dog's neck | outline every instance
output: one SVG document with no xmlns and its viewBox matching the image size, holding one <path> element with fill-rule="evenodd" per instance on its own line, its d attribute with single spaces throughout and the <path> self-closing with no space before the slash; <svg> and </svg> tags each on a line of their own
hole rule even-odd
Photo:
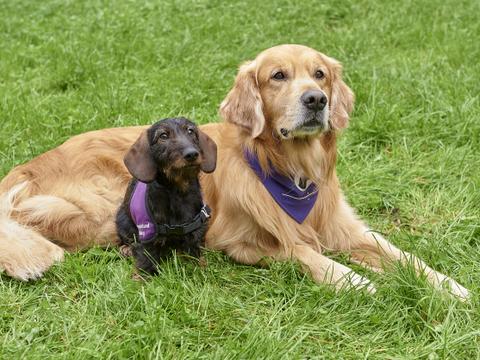
<svg viewBox="0 0 480 360">
<path fill-rule="evenodd" d="M 163 171 L 159 171 L 156 177 L 156 182 L 160 185 L 165 186 L 171 188 L 175 188 L 184 193 L 188 192 L 192 187 L 198 184 L 198 171 L 193 171 L 185 172 L 180 170 L 174 171 L 169 171 L 165 172 Z"/>
<path fill-rule="evenodd" d="M 309 179 L 318 184 L 327 182 L 335 176 L 336 150 L 336 135 L 333 131 L 329 131 L 318 136 L 305 138 L 286 140 L 281 140 L 261 137 L 256 139 L 246 138 L 244 143 L 248 150 L 255 153 L 262 168 L 267 173 L 270 166 L 273 166 L 279 172 L 292 178 L 296 178 Z"/>
</svg>

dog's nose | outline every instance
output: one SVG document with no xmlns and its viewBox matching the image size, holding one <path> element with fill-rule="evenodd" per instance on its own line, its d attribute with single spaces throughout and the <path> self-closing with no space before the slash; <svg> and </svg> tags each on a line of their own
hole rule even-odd
<svg viewBox="0 0 480 360">
<path fill-rule="evenodd" d="M 185 151 L 183 157 L 184 155 L 184 159 L 189 162 L 193 162 L 198 159 L 199 153 L 198 151 L 193 149 L 188 149 L 190 150 Z"/>
<path fill-rule="evenodd" d="M 312 110 L 319 111 L 324 109 L 327 103 L 327 98 L 325 94 L 321 91 L 317 90 L 309 90 L 304 93 L 301 97 L 302 102 L 307 108 Z"/>
</svg>

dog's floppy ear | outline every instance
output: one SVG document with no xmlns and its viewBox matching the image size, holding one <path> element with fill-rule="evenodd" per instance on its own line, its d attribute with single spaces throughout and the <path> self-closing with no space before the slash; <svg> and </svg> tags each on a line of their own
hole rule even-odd
<svg viewBox="0 0 480 360">
<path fill-rule="evenodd" d="M 124 162 L 128 170 L 134 177 L 143 182 L 151 182 L 155 179 L 157 172 L 157 168 L 150 152 L 150 146 L 147 134 L 147 130 L 145 130 L 131 147 L 130 149 L 124 158 Z"/>
<path fill-rule="evenodd" d="M 330 103 L 330 122 L 334 129 L 342 129 L 348 126 L 350 114 L 352 112 L 354 104 L 354 95 L 352 91 L 345 83 L 342 79 L 342 66 L 337 60 L 322 54 L 322 56 L 326 61 L 331 71 L 332 75 L 331 82 L 332 80 L 332 89 Z"/>
<path fill-rule="evenodd" d="M 263 131 L 265 124 L 265 119 L 263 113 L 263 104 L 258 87 L 256 72 L 256 62 L 247 62 L 241 66 L 235 80 L 234 85 L 220 106 L 220 114 L 225 120 L 240 126 L 248 130 L 253 138 L 258 137 Z"/>
<path fill-rule="evenodd" d="M 214 171 L 216 167 L 217 155 L 217 147 L 215 142 L 207 135 L 203 132 L 199 130 L 199 138 L 200 146 L 202 153 L 202 162 L 200 167 L 202 171 L 206 173 L 210 173 Z"/>
</svg>

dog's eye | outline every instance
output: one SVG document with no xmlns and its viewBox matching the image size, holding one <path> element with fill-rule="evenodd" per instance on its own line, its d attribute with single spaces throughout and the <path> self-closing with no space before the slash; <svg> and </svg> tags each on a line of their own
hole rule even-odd
<svg viewBox="0 0 480 360">
<path fill-rule="evenodd" d="M 165 132 L 163 132 L 159 134 L 159 138 L 164 140 L 168 139 L 168 134 Z"/>
<path fill-rule="evenodd" d="M 190 135 L 194 134 L 195 132 L 193 128 L 187 128 L 187 133 Z"/>
<path fill-rule="evenodd" d="M 283 80 L 287 77 L 285 75 L 282 71 L 278 71 L 277 73 L 276 71 L 272 77 L 273 79 L 278 80 Z"/>
<path fill-rule="evenodd" d="M 315 78 L 319 79 L 323 79 L 325 76 L 324 72 L 321 70 L 317 70 L 315 73 Z"/>
</svg>

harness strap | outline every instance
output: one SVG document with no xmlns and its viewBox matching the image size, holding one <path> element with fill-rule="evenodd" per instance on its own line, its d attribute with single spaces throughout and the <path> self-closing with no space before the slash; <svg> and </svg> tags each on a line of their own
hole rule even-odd
<svg viewBox="0 0 480 360">
<path fill-rule="evenodd" d="M 205 223 L 206 223 L 211 216 L 211 209 L 205 203 L 202 208 L 198 214 L 194 217 L 192 221 L 187 223 L 175 225 L 165 224 L 157 224 L 157 234 L 164 235 L 185 235 L 190 233 L 198 229 Z"/>
<path fill-rule="evenodd" d="M 133 220 L 138 230 L 140 242 L 147 243 L 154 240 L 159 235 L 167 236 L 170 235 L 175 235 L 179 236 L 188 234 L 198 229 L 204 224 L 206 223 L 211 216 L 211 210 L 208 205 L 204 204 L 198 214 L 189 222 L 181 224 L 157 224 L 154 220 L 148 205 L 147 196 L 147 184 L 139 181 L 137 181 L 130 200 L 130 212 Z"/>
</svg>

